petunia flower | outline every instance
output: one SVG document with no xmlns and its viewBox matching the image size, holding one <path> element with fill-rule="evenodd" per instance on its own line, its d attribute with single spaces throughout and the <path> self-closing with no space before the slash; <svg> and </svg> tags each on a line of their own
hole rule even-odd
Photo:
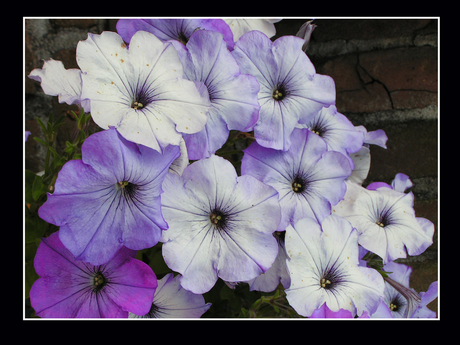
<svg viewBox="0 0 460 345">
<path fill-rule="evenodd" d="M 285 231 L 277 231 L 273 233 L 278 243 L 278 254 L 274 262 L 270 268 L 265 272 L 255 278 L 248 281 L 250 291 L 257 291 L 270 292 L 275 291 L 279 284 L 282 284 L 285 289 L 289 287 L 290 283 L 290 277 L 287 268 L 286 261 L 287 257 L 284 240 L 285 235 Z"/>
<path fill-rule="evenodd" d="M 410 288 L 410 276 L 412 272 L 412 268 L 403 264 L 393 262 L 389 262 L 382 268 L 388 272 L 388 278 L 385 278 L 385 286 L 384 299 L 375 313 L 370 316 L 373 318 L 432 318 L 436 316 L 435 312 L 428 309 L 426 305 L 437 297 L 437 282 L 430 285 L 427 294 L 422 291 L 419 295 L 414 289 Z"/>
<path fill-rule="evenodd" d="M 194 133 L 202 130 L 206 122 L 206 112 L 209 107 L 208 95 L 202 95 L 194 83 L 183 78 L 183 69 L 176 50 L 171 44 L 162 42 L 152 34 L 142 31 L 137 32 L 132 38 L 128 49 L 120 36 L 116 33 L 107 31 L 100 35 L 88 34 L 86 41 L 80 41 L 77 47 L 77 61 L 82 71 L 82 99 L 90 99 L 92 119 L 102 128 L 115 127 L 120 134 L 128 140 L 163 152 L 169 144 L 179 145 L 183 133 Z"/>
<path fill-rule="evenodd" d="M 318 25 L 311 23 L 315 20 L 314 19 L 304 23 L 300 28 L 296 34 L 296 36 L 302 38 L 304 41 L 302 48 L 302 49 L 306 54 L 310 40 L 313 31 L 317 26 Z"/>
<path fill-rule="evenodd" d="M 82 147 L 82 160 L 71 160 L 63 166 L 57 178 L 54 193 L 48 195 L 48 199 L 39 210 L 40 217 L 49 223 L 60 226 L 60 238 L 63 243 L 78 260 L 87 261 L 94 265 L 99 265 L 109 261 L 122 246 L 135 250 L 148 248 L 156 244 L 161 237 L 162 230 L 167 229 L 167 224 L 162 217 L 160 196 L 162 192 L 161 185 L 171 163 L 179 154 L 179 146 L 167 146 L 163 155 L 152 149 L 127 141 L 114 128 L 105 131 L 97 132 L 86 139 Z"/>
<path fill-rule="evenodd" d="M 412 256 L 418 255 L 425 251 L 433 242 L 434 224 L 427 219 L 415 216 L 415 212 L 413 207 L 414 197 L 412 192 L 406 193 L 392 189 L 388 184 L 380 185 L 375 189 L 375 184 L 371 185 L 371 189 L 367 189 L 352 182 L 347 182 L 347 192 L 343 200 L 333 207 L 333 212 L 337 215 L 342 216 L 349 220 L 359 233 L 359 243 L 365 248 L 381 257 L 385 263 L 401 258 L 405 258 L 408 254 Z"/>
<path fill-rule="evenodd" d="M 382 276 L 375 270 L 367 267 L 359 266 L 358 253 L 358 232 L 343 218 L 332 215 L 323 220 L 321 226 L 315 219 L 307 217 L 300 220 L 293 226 L 288 226 L 286 230 L 285 244 L 288 257 L 287 264 L 291 279 L 291 286 L 285 290 L 289 304 L 301 315 L 308 317 L 325 303 L 331 311 L 337 312 L 341 309 L 350 311 L 353 315 L 362 316 L 364 312 L 371 314 L 375 311 L 383 297 L 384 283 Z"/>
<path fill-rule="evenodd" d="M 353 162 L 354 167 L 352 173 L 347 180 L 361 185 L 367 177 L 369 172 L 370 168 L 371 157 L 369 148 L 371 144 L 379 146 L 386 149 L 386 143 L 388 139 L 387 135 L 383 130 L 379 129 L 374 131 L 368 132 L 364 126 L 355 126 L 355 130 L 362 132 L 364 136 L 363 145 L 358 152 L 353 152 L 350 156 Z"/>
<path fill-rule="evenodd" d="M 240 74 L 240 69 L 233 56 L 228 50 L 221 33 L 213 31 L 199 30 L 191 36 L 186 46 L 177 49 L 184 68 L 184 77 L 192 81 L 204 83 L 207 89 L 211 106 L 207 114 L 208 118 L 205 128 L 197 133 L 183 135 L 188 151 L 189 159 L 196 160 L 208 157 L 222 147 L 228 137 L 230 130 L 236 130 L 244 132 L 250 132 L 258 119 L 259 105 L 257 95 L 259 91 L 259 83 L 253 76 Z"/>
<path fill-rule="evenodd" d="M 354 153 L 350 154 L 350 158 L 352 159 L 353 163 L 353 169 L 351 175 L 345 180 L 352 182 L 356 184 L 362 185 L 369 173 L 370 169 L 371 158 L 370 151 L 369 147 L 367 145 L 363 145 L 359 151 Z"/>
<path fill-rule="evenodd" d="M 373 144 L 381 147 L 386 149 L 386 143 L 388 139 L 388 138 L 385 132 L 381 129 L 376 130 L 368 132 L 366 128 L 364 126 L 360 125 L 361 126 L 355 126 L 356 130 L 363 132 L 364 136 L 364 143 L 367 144 Z"/>
<path fill-rule="evenodd" d="M 254 75 L 260 83 L 260 90 L 258 95 L 260 106 L 259 120 L 254 129 L 254 134 L 257 141 L 262 146 L 280 150 L 288 150 L 291 145 L 290 135 L 298 123 L 306 123 L 312 119 L 322 107 L 326 107 L 335 104 L 335 84 L 332 78 L 328 76 L 317 74 L 313 65 L 307 56 L 302 50 L 303 39 L 293 36 L 283 36 L 272 42 L 266 35 L 259 31 L 250 31 L 242 36 L 236 43 L 232 53 L 240 67 L 241 73 Z"/>
<path fill-rule="evenodd" d="M 232 164 L 221 157 L 213 155 L 209 158 L 196 161 L 185 168 L 182 176 L 168 174 L 163 183 L 162 208 L 163 214 L 170 228 L 162 234 L 162 251 L 165 262 L 170 269 L 181 274 L 181 286 L 197 294 L 205 293 L 213 287 L 218 278 L 230 282 L 247 281 L 267 271 L 273 263 L 277 255 L 279 245 L 272 234 L 277 228 L 281 217 L 276 190 L 248 175 L 238 176 Z"/>
<path fill-rule="evenodd" d="M 354 164 L 350 154 L 357 152 L 362 148 L 364 141 L 364 135 L 361 131 L 357 130 L 353 124 L 349 121 L 347 117 L 342 114 L 337 112 L 337 108 L 333 105 L 328 107 L 324 107 L 309 121 L 306 124 L 298 125 L 298 127 L 307 128 L 314 133 L 318 135 L 326 141 L 328 150 L 342 153 L 349 159 L 352 169 L 354 168 Z"/>
<path fill-rule="evenodd" d="M 125 247 L 121 248 L 111 260 L 102 265 L 94 265 L 75 259 L 73 255 L 62 243 L 59 238 L 59 232 L 55 232 L 47 238 L 43 238 L 37 250 L 34 262 L 35 269 L 40 278 L 35 281 L 30 291 L 30 301 L 38 316 L 45 318 L 127 318 L 130 312 L 141 314 L 148 313 L 157 285 L 156 276 L 150 267 L 142 261 L 135 259 L 136 252 Z"/>
<path fill-rule="evenodd" d="M 28 77 L 34 80 L 39 81 L 44 93 L 51 96 L 58 96 L 59 103 L 76 104 L 81 107 L 84 108 L 85 112 L 90 112 L 90 101 L 81 99 L 81 93 L 82 85 L 81 70 L 74 68 L 70 69 L 66 69 L 61 61 L 51 59 L 44 62 L 42 69 L 36 69 L 32 70 Z"/>
<path fill-rule="evenodd" d="M 226 22 L 222 19 L 206 19 L 194 18 L 172 19 L 166 19 L 158 18 L 156 19 L 120 19 L 117 23 L 116 27 L 118 32 L 125 42 L 130 43 L 133 35 L 139 31 L 144 31 L 152 33 L 162 41 L 172 41 L 179 42 L 184 45 L 187 43 L 193 33 L 199 30 L 216 31 L 221 33 L 229 50 L 232 50 L 234 45 L 234 39 L 232 31 Z"/>
<path fill-rule="evenodd" d="M 427 308 L 428 304 L 438 297 L 438 281 L 433 281 L 435 282 L 431 283 L 427 291 L 419 293 L 420 299 L 420 303 L 418 307 L 414 312 L 410 318 L 435 318 L 437 313 Z"/>
<path fill-rule="evenodd" d="M 282 215 L 280 227 L 284 229 L 290 222 L 294 223 L 304 217 L 311 217 L 316 219 L 320 222 L 331 213 L 331 206 L 336 204 L 344 197 L 346 190 L 345 180 L 351 173 L 350 163 L 342 153 L 327 150 L 327 144 L 322 138 L 306 129 L 295 128 L 291 137 L 292 145 L 288 151 L 276 150 L 260 146 L 257 142 L 253 142 L 244 152 L 241 167 L 241 174 L 248 174 L 273 187 L 278 191 Z"/>
<path fill-rule="evenodd" d="M 354 316 L 349 310 L 341 309 L 335 312 L 330 309 L 329 308 L 325 302 L 322 306 L 314 311 L 309 318 L 319 318 L 324 319 L 322 318 L 333 319 L 343 319 L 354 318 Z M 362 315 L 358 318 L 369 318 L 367 311 L 364 311 Z"/>
<path fill-rule="evenodd" d="M 276 32 L 276 28 L 274 24 L 275 23 L 280 21 L 280 19 L 270 19 L 248 18 L 226 18 L 225 21 L 229 26 L 233 34 L 234 40 L 236 43 L 242 35 L 250 31 L 257 30 L 265 34 L 269 38 L 275 36 Z"/>
<path fill-rule="evenodd" d="M 129 314 L 129 318 L 199 318 L 211 307 L 211 303 L 205 303 L 204 297 L 199 294 L 195 294 L 181 287 L 179 280 L 180 276 L 169 273 L 159 280 L 153 301 L 149 312 L 143 315 Z"/>
</svg>

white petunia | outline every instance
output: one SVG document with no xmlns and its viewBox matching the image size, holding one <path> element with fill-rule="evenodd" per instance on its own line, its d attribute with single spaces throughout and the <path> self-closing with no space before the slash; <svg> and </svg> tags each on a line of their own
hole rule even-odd
<svg viewBox="0 0 460 345">
<path fill-rule="evenodd" d="M 347 192 L 343 200 L 333 207 L 334 214 L 344 217 L 359 231 L 359 244 L 365 248 L 381 257 L 385 263 L 401 258 L 405 258 L 408 254 L 412 256 L 422 254 L 433 242 L 434 224 L 427 219 L 415 216 L 415 212 L 413 207 L 414 197 L 412 192 L 406 193 L 393 189 L 388 185 L 370 190 L 347 180 Z"/>
<path fill-rule="evenodd" d="M 51 96 L 58 96 L 59 103 L 76 104 L 84 108 L 86 112 L 90 112 L 90 103 L 88 100 L 82 101 L 81 98 L 81 83 L 82 85 L 81 72 L 79 69 L 66 69 L 61 61 L 51 59 L 44 62 L 42 69 L 35 69 L 29 74 L 29 78 L 40 82 L 44 93 Z"/>
<path fill-rule="evenodd" d="M 159 280 L 158 281 L 158 285 L 149 313 L 141 316 L 129 312 L 129 318 L 199 318 L 211 307 L 211 303 L 205 303 L 204 297 L 200 294 L 195 294 L 181 287 L 179 280 L 180 276 L 169 273 Z"/>
<path fill-rule="evenodd" d="M 133 35 L 128 49 L 121 36 L 113 32 L 104 32 L 100 35 L 88 34 L 88 38 L 77 45 L 77 61 L 82 71 L 82 98 L 91 100 L 91 113 L 95 122 L 102 128 L 114 127 L 126 139 L 162 152 L 168 144 L 179 145 L 183 133 L 196 133 L 206 125 L 206 113 L 209 107 L 208 95 L 200 92 L 194 83 L 183 78 L 183 68 L 175 49 L 170 43 L 162 42 L 151 33 L 139 31 Z"/>
<path fill-rule="evenodd" d="M 308 317 L 325 303 L 330 310 L 335 312 L 341 309 L 348 310 L 354 315 L 361 316 L 363 312 L 373 313 L 383 299 L 384 283 L 382 276 L 375 270 L 367 267 L 359 266 L 358 251 L 359 253 L 358 234 L 348 221 L 341 217 L 331 215 L 322 222 L 321 226 L 312 218 L 304 218 L 286 229 L 285 245 L 288 256 L 287 264 L 291 280 L 291 285 L 286 291 L 287 298 L 291 306 L 301 315 Z"/>
</svg>

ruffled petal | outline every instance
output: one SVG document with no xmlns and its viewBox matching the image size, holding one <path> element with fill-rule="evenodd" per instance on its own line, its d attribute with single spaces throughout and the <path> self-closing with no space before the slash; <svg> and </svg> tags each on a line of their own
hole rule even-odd
<svg viewBox="0 0 460 345">
<path fill-rule="evenodd" d="M 56 61 L 52 59 L 45 61 L 42 69 L 35 69 L 29 74 L 29 78 L 39 81 L 45 94 L 53 96 L 58 96 L 59 103 L 66 103 L 70 105 L 75 104 L 83 106 L 86 112 L 90 112 L 89 104 L 82 102 L 81 95 L 82 84 L 81 73 L 79 69 L 66 69 L 61 61 Z"/>
</svg>

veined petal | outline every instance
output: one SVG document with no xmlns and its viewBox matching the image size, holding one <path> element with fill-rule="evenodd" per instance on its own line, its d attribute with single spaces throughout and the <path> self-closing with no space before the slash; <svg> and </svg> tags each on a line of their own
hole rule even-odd
<svg viewBox="0 0 460 345">
<path fill-rule="evenodd" d="M 275 259 L 277 252 L 277 244 L 272 234 L 277 228 L 280 217 L 277 193 L 274 189 L 251 176 L 238 177 L 231 163 L 213 154 L 210 158 L 197 161 L 185 168 L 182 176 L 168 174 L 163 187 L 165 191 L 162 200 L 163 213 L 170 228 L 164 233 L 162 238 L 165 261 L 170 268 L 182 274 L 181 283 L 183 287 L 196 293 L 204 293 L 213 286 L 218 277 L 230 281 L 245 281 L 253 278 L 269 268 Z"/>
<path fill-rule="evenodd" d="M 127 317 L 129 311 L 141 312 L 149 308 L 157 284 L 155 275 L 149 266 L 142 262 L 133 258 L 135 252 L 126 248 L 120 249 L 115 255 L 112 260 L 101 266 L 94 266 L 86 262 L 78 261 L 63 244 L 60 240 L 60 230 L 43 239 L 37 250 L 34 262 L 36 270 L 40 277 L 33 285 L 30 292 L 30 297 L 32 306 L 40 317 L 67 318 L 112 318 Z"/>
<path fill-rule="evenodd" d="M 312 218 L 305 218 L 297 222 L 293 227 L 289 226 L 286 231 L 286 248 L 288 255 L 287 265 L 291 276 L 291 286 L 286 291 L 288 301 L 301 315 L 309 316 L 324 303 L 334 312 L 343 309 L 359 316 L 366 311 L 370 313 L 374 312 L 383 297 L 384 282 L 379 273 L 372 269 L 358 266 L 358 234 L 344 218 L 329 216 L 323 222 L 321 227 Z"/>
<path fill-rule="evenodd" d="M 183 69 L 175 49 L 171 44 L 162 42 L 151 33 L 141 31 L 134 33 L 128 50 L 119 34 L 104 31 L 101 35 L 89 34 L 88 39 L 79 43 L 77 50 L 77 60 L 81 69 L 84 73 L 83 80 L 82 98 L 91 99 L 93 120 L 102 128 L 116 127 L 126 139 L 162 152 L 168 144 L 179 145 L 181 133 L 193 133 L 202 129 L 206 122 L 206 112 L 209 106 L 209 100 L 202 96 L 193 82 L 182 79 Z"/>
</svg>

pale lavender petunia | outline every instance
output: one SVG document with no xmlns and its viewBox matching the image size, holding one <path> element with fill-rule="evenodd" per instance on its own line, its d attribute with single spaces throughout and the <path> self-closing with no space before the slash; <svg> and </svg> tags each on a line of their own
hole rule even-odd
<svg viewBox="0 0 460 345">
<path fill-rule="evenodd" d="M 400 263 L 390 262 L 383 266 L 384 271 L 388 272 L 388 278 L 385 278 L 385 288 L 384 299 L 375 313 L 370 317 L 375 318 L 432 318 L 436 317 L 436 313 L 425 306 L 436 298 L 438 293 L 437 288 L 437 281 L 431 284 L 427 292 L 418 293 L 412 288 L 410 288 L 410 278 L 412 271 L 411 267 Z"/>
<path fill-rule="evenodd" d="M 343 200 L 333 207 L 333 212 L 348 219 L 359 232 L 359 243 L 365 248 L 381 257 L 385 263 L 401 258 L 405 258 L 408 254 L 414 256 L 423 253 L 433 242 L 434 224 L 426 218 L 416 217 L 414 209 L 414 196 L 412 192 L 406 193 L 394 189 L 388 184 L 379 182 L 371 184 L 369 189 L 352 182 L 347 182 L 347 192 Z M 402 185 L 407 186 L 407 179 Z M 406 187 L 397 187 L 405 190 Z M 396 187 L 400 185 L 397 181 Z"/>
<path fill-rule="evenodd" d="M 110 261 L 102 265 L 92 265 L 86 262 L 75 260 L 74 256 L 62 243 L 59 238 L 59 231 L 41 240 L 34 261 L 34 267 L 40 278 L 35 281 L 30 291 L 30 302 L 37 315 L 43 318 L 127 318 L 130 312 L 143 314 L 148 312 L 157 286 L 157 279 L 151 268 L 142 261 L 135 259 L 136 252 L 125 247 L 121 248 Z"/>
<path fill-rule="evenodd" d="M 208 118 L 205 128 L 197 133 L 183 135 L 188 151 L 189 159 L 194 160 L 206 158 L 221 148 L 228 138 L 230 130 L 236 130 L 244 132 L 250 132 L 258 119 L 259 107 L 257 95 L 259 91 L 259 83 L 253 76 L 241 74 L 239 67 L 231 53 L 227 49 L 221 33 L 213 31 L 199 30 L 192 35 L 185 46 L 177 48 L 179 56 L 184 67 L 184 77 L 192 81 L 203 83 L 207 89 L 211 106 L 207 114 Z"/>
<path fill-rule="evenodd" d="M 209 107 L 208 95 L 202 95 L 194 83 L 183 78 L 183 68 L 175 48 L 169 43 L 162 42 L 151 33 L 139 31 L 134 34 L 128 49 L 118 33 L 106 31 L 99 35 L 89 33 L 87 40 L 79 42 L 76 53 L 78 64 L 82 72 L 82 99 L 89 99 L 91 103 L 91 115 L 96 124 L 105 129 L 113 126 L 127 140 L 149 147 L 161 152 L 169 145 L 179 145 L 183 133 L 194 133 L 202 130 L 207 120 L 206 113 Z"/>
<path fill-rule="evenodd" d="M 282 284 L 284 288 L 288 288 L 290 284 L 290 278 L 289 274 L 287 270 L 286 261 L 287 257 L 284 240 L 285 235 L 285 231 L 277 231 L 273 234 L 277 240 L 278 244 L 278 254 L 274 262 L 270 268 L 264 273 L 255 278 L 248 281 L 250 291 L 257 291 L 270 292 L 275 291 L 280 284 Z"/>
<path fill-rule="evenodd" d="M 363 146 L 364 140 L 364 134 L 360 131 L 356 129 L 346 116 L 338 112 L 336 106 L 332 105 L 328 107 L 324 107 L 316 114 L 314 118 L 307 122 L 306 124 L 298 125 L 298 127 L 304 127 L 323 138 L 327 144 L 328 150 L 340 152 L 349 158 L 352 169 L 354 168 L 354 164 L 352 158 L 350 157 L 352 153 L 358 152 Z"/>
<path fill-rule="evenodd" d="M 250 31 L 257 30 L 264 33 L 269 38 L 273 37 L 276 33 L 276 28 L 274 23 L 281 21 L 281 19 L 274 19 L 252 18 L 227 18 L 223 20 L 229 25 L 229 26 L 233 34 L 234 40 L 235 42 L 244 34 Z"/>
<path fill-rule="evenodd" d="M 336 204 L 344 197 L 346 190 L 345 180 L 351 173 L 350 164 L 346 156 L 338 152 L 328 151 L 326 142 L 320 137 L 307 129 L 296 128 L 293 132 L 291 137 L 292 143 L 291 148 L 287 151 L 276 150 L 260 146 L 257 142 L 253 142 L 244 152 L 241 168 L 242 174 L 249 174 L 270 185 L 278 191 L 282 213 L 282 220 L 280 227 L 284 229 L 290 222 L 294 223 L 298 220 L 306 216 L 315 218 L 320 222 L 331 213 L 331 206 Z"/>
<path fill-rule="evenodd" d="M 309 317 L 325 303 L 331 311 L 336 312 L 342 309 L 349 311 L 352 315 L 362 316 L 366 312 L 370 315 L 376 310 L 383 296 L 384 284 L 382 276 L 375 270 L 371 268 L 359 266 L 359 258 L 358 233 L 344 218 L 331 215 L 324 220 L 321 225 L 314 219 L 307 217 L 300 220 L 293 226 L 287 226 L 285 242 L 288 256 L 287 264 L 291 279 L 291 285 L 286 291 L 287 301 L 300 315 Z"/>
<path fill-rule="evenodd" d="M 173 276 L 175 275 L 173 273 L 169 273 L 159 280 L 153 301 L 149 312 L 142 315 L 137 315 L 133 313 L 129 313 L 129 318 L 199 318 L 211 307 L 211 303 L 206 303 L 203 295 L 194 293 L 183 288 L 180 284 L 180 275 Z"/>
<path fill-rule="evenodd" d="M 245 34 L 235 43 L 235 48 L 232 52 L 241 69 L 241 73 L 254 75 L 260 83 L 260 90 L 258 95 L 260 106 L 259 120 L 254 129 L 254 135 L 259 144 L 265 147 L 281 150 L 287 150 L 291 145 L 290 135 L 298 123 L 305 123 L 311 120 L 321 108 L 335 104 L 335 84 L 332 78 L 328 76 L 317 74 L 315 68 L 307 56 L 302 50 L 303 39 L 293 36 L 282 36 L 273 42 L 263 33 L 255 30 Z"/>
<path fill-rule="evenodd" d="M 161 185 L 170 165 L 179 155 L 179 146 L 167 146 L 163 155 L 154 150 L 125 140 L 114 128 L 104 131 L 95 133 L 86 139 L 82 147 L 82 160 L 71 160 L 64 165 L 58 176 L 53 194 L 48 194 L 48 199 L 39 210 L 40 217 L 50 223 L 60 226 L 60 238 L 66 247 L 80 260 L 87 261 L 95 265 L 100 265 L 111 259 L 118 249 L 124 246 L 137 251 L 155 245 L 161 237 L 161 231 L 168 228 L 161 212 Z"/>
<path fill-rule="evenodd" d="M 276 190 L 248 175 L 238 177 L 231 163 L 220 157 L 213 155 L 210 158 L 199 160 L 186 167 L 182 175 L 168 174 L 163 184 L 162 209 L 165 219 L 169 225 L 169 229 L 163 233 L 162 241 L 163 245 L 162 249 L 165 262 L 172 270 L 181 274 L 181 285 L 186 289 L 198 294 L 205 293 L 213 287 L 218 278 L 231 282 L 247 281 L 267 271 L 275 260 L 278 250 L 277 242 L 272 233 L 277 230 L 280 219 L 280 212 Z"/>
<path fill-rule="evenodd" d="M 30 73 L 28 77 L 41 83 L 41 86 L 44 93 L 51 96 L 58 96 L 59 103 L 66 103 L 70 105 L 75 104 L 83 108 L 86 112 L 90 112 L 90 104 L 89 100 L 82 100 L 81 96 L 82 86 L 81 70 L 75 68 L 65 69 L 64 64 L 60 61 L 51 59 L 44 62 L 42 69 L 35 69 Z"/>
<path fill-rule="evenodd" d="M 179 42 L 185 46 L 194 32 L 199 30 L 216 31 L 222 34 L 228 49 L 232 50 L 234 45 L 234 39 L 232 31 L 226 22 L 222 19 L 212 19 L 190 18 L 174 19 L 155 18 L 151 19 L 120 19 L 116 24 L 117 31 L 121 36 L 125 42 L 130 43 L 133 35 L 138 31 L 144 31 L 152 33 L 162 41 L 172 41 Z"/>
</svg>

